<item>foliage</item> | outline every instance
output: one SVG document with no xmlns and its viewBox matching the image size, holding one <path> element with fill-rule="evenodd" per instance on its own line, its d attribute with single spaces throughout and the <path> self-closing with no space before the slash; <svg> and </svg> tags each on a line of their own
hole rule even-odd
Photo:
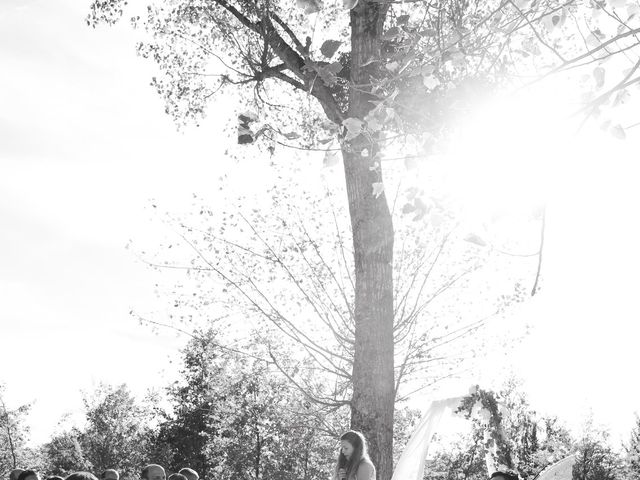
<svg viewBox="0 0 640 480">
<path fill-rule="evenodd" d="M 0 385 L 0 475 L 5 476 L 3 472 L 7 472 L 13 469 L 27 465 L 34 465 L 33 452 L 27 448 L 26 443 L 28 439 L 29 431 L 26 421 L 30 411 L 31 405 L 27 404 L 11 409 L 7 407 L 5 399 L 5 389 L 4 385 Z"/>
<path fill-rule="evenodd" d="M 522 479 L 533 478 L 546 467 L 568 455 L 574 446 L 574 442 L 567 430 L 558 424 L 557 419 L 548 417 L 539 418 L 531 408 L 518 383 L 512 379 L 508 381 L 503 389 L 498 393 L 478 389 L 465 398 L 460 408 L 466 418 L 471 419 L 474 427 L 471 441 L 467 441 L 467 451 L 458 453 L 458 456 L 448 460 L 450 473 L 453 466 L 466 465 L 472 473 L 478 475 L 479 457 L 486 461 L 485 474 L 489 474 L 496 470 L 505 468 L 517 471 Z M 456 474 L 461 475 L 459 469 Z"/>
<path fill-rule="evenodd" d="M 173 405 L 173 414 L 160 427 L 160 438 L 171 445 L 171 468 L 187 465 L 200 467 L 207 475 L 222 479 L 236 478 L 255 479 L 313 479 L 327 476 L 334 460 L 335 422 L 342 423 L 337 430 L 344 428 L 345 416 L 337 414 L 331 410 L 320 412 L 267 361 L 259 358 L 260 352 L 257 348 L 252 357 L 221 351 L 218 347 L 215 331 L 207 330 L 192 340 L 184 351 L 183 379 L 169 389 Z"/>
<path fill-rule="evenodd" d="M 607 435 L 603 432 L 591 432 L 579 442 L 575 463 L 572 470 L 572 476 L 573 480 L 614 480 L 622 478 L 623 467 L 620 458 L 607 444 Z"/>
<path fill-rule="evenodd" d="M 53 475 L 65 476 L 72 472 L 79 471 L 87 471 L 92 469 L 92 465 L 85 459 L 79 439 L 81 433 L 78 429 L 74 428 L 54 435 L 49 441 L 43 445 L 42 450 L 45 461 L 45 470 Z"/>
<path fill-rule="evenodd" d="M 640 480 L 640 417 L 636 415 L 635 424 L 631 431 L 629 442 L 625 447 L 627 456 L 627 472 L 629 480 Z"/>
<path fill-rule="evenodd" d="M 117 387 L 101 385 L 93 393 L 84 397 L 85 415 L 85 424 L 83 428 L 76 428 L 60 433 L 45 445 L 44 449 L 50 471 L 55 474 L 64 475 L 80 470 L 100 472 L 109 468 L 117 469 L 122 479 L 138 479 L 141 468 L 150 462 L 150 455 L 154 442 L 154 432 L 152 427 L 153 411 L 147 407 L 138 403 L 125 384 Z"/>
</svg>

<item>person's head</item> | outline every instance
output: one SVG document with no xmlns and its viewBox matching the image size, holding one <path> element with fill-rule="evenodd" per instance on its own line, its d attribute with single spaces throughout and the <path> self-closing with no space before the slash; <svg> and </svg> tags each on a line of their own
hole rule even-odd
<svg viewBox="0 0 640 480">
<path fill-rule="evenodd" d="M 187 480 L 199 480 L 199 476 L 197 472 L 190 468 L 185 468 L 187 467 L 180 469 L 179 473 L 185 476 Z"/>
<path fill-rule="evenodd" d="M 100 475 L 101 480 L 119 480 L 119 475 L 117 471 L 113 469 L 107 469 L 102 472 L 101 477 Z"/>
<path fill-rule="evenodd" d="M 9 476 L 9 480 L 18 480 L 20 474 L 25 470 L 17 468 L 19 469 L 14 469 L 10 471 Z"/>
<path fill-rule="evenodd" d="M 184 475 L 180 473 L 174 473 L 168 476 L 167 480 L 187 480 L 187 477 Z"/>
<path fill-rule="evenodd" d="M 149 464 L 142 470 L 141 474 L 141 478 L 145 480 L 166 480 L 166 476 L 164 468 L 159 465 L 155 464 Z"/>
<path fill-rule="evenodd" d="M 363 458 L 367 458 L 367 453 L 366 442 L 363 435 L 359 432 L 355 431 L 348 431 L 340 437 L 340 451 L 338 459 L 337 469 L 345 469 L 347 480 L 356 474 L 355 473 L 359 465 Z"/>
<path fill-rule="evenodd" d="M 517 473 L 509 470 L 507 471 L 497 471 L 491 474 L 490 479 L 491 480 L 519 480 L 519 477 Z"/>
<path fill-rule="evenodd" d="M 35 471 L 31 470 L 23 470 L 19 475 L 17 480 L 40 480 L 38 475 Z"/>
<path fill-rule="evenodd" d="M 66 480 L 98 480 L 96 476 L 89 472 L 82 471 L 80 472 L 75 472 L 69 475 L 64 479 Z"/>
</svg>

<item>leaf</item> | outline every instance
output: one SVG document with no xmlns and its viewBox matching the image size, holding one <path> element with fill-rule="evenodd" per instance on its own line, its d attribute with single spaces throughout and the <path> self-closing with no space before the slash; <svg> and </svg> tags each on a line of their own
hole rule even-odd
<svg viewBox="0 0 640 480">
<path fill-rule="evenodd" d="M 422 66 L 421 69 L 420 73 L 424 76 L 428 76 L 434 73 L 435 69 L 435 66 L 430 64 L 426 64 Z"/>
<path fill-rule="evenodd" d="M 407 214 L 413 212 L 415 209 L 414 205 L 410 203 L 408 203 L 403 206 L 402 211 L 403 214 Z"/>
<path fill-rule="evenodd" d="M 553 32 L 558 28 L 562 27 L 566 18 L 566 11 L 564 8 L 559 12 L 555 12 L 544 16 L 541 21 L 549 33 Z"/>
<path fill-rule="evenodd" d="M 399 27 L 395 26 L 386 31 L 382 36 L 383 41 L 384 40 L 392 40 L 402 35 L 402 31 Z"/>
<path fill-rule="evenodd" d="M 305 14 L 311 14 L 319 12 L 321 7 L 319 1 L 315 0 L 296 0 L 297 7 L 304 10 Z"/>
<path fill-rule="evenodd" d="M 617 106 L 623 104 L 627 102 L 631 96 L 631 94 L 625 89 L 618 91 L 614 99 L 613 106 Z"/>
<path fill-rule="evenodd" d="M 624 129 L 621 125 L 618 124 L 612 127 L 611 126 L 610 132 L 614 137 L 618 139 L 623 140 L 626 138 L 626 133 Z"/>
<path fill-rule="evenodd" d="M 367 128 L 371 131 L 373 132 L 378 131 L 382 129 L 383 125 L 377 118 L 378 117 L 368 117 L 367 120 Z"/>
<path fill-rule="evenodd" d="M 465 241 L 484 247 L 487 245 L 485 241 L 479 236 L 477 234 L 471 233 L 464 238 Z"/>
<path fill-rule="evenodd" d="M 397 16 L 396 23 L 399 25 L 406 25 L 408 22 L 410 18 L 410 15 L 406 14 L 398 17 Z"/>
<path fill-rule="evenodd" d="M 368 148 L 367 150 L 366 148 L 361 151 L 361 156 L 367 158 L 365 157 L 369 157 L 369 153 Z"/>
<path fill-rule="evenodd" d="M 335 74 L 339 73 L 342 69 L 343 67 L 341 63 L 337 61 L 332 63 L 325 67 L 327 70 Z"/>
<path fill-rule="evenodd" d="M 393 72 L 397 70 L 399 67 L 399 66 L 398 62 L 394 61 L 395 62 L 390 62 L 385 65 L 385 67 L 389 70 Z"/>
<path fill-rule="evenodd" d="M 338 164 L 339 162 L 339 150 L 335 149 L 328 149 L 325 153 L 323 160 L 323 167 L 329 168 L 334 166 Z"/>
<path fill-rule="evenodd" d="M 357 118 L 350 117 L 342 121 L 343 126 L 346 126 L 347 132 L 345 136 L 345 140 L 349 141 L 355 138 L 362 133 L 364 124 L 363 121 Z"/>
<path fill-rule="evenodd" d="M 381 182 L 376 182 L 372 184 L 373 191 L 373 195 L 376 199 L 377 198 L 384 192 L 384 184 Z"/>
<path fill-rule="evenodd" d="M 413 221 L 419 221 L 425 216 L 429 209 L 422 199 L 420 197 L 416 196 L 414 199 L 414 203 L 416 210 L 416 214 L 413 219 Z"/>
<path fill-rule="evenodd" d="M 285 138 L 289 139 L 287 140 L 292 140 L 300 138 L 300 134 L 299 134 L 295 132 L 290 132 L 283 134 Z"/>
<path fill-rule="evenodd" d="M 602 67 L 596 67 L 593 71 L 593 75 L 595 79 L 596 83 L 596 88 L 600 88 L 604 85 L 605 79 L 605 69 Z"/>
<path fill-rule="evenodd" d="M 424 77 L 423 78 L 423 83 L 426 88 L 430 90 L 432 90 L 436 88 L 440 83 L 440 81 L 433 75 L 428 75 Z"/>
<path fill-rule="evenodd" d="M 312 70 L 318 73 L 323 82 L 328 86 L 333 86 L 337 82 L 337 78 L 336 74 L 340 72 L 343 68 L 340 62 L 334 62 L 330 64 L 324 65 L 319 65 L 316 63 L 311 61 L 307 61 L 304 68 Z"/>
<path fill-rule="evenodd" d="M 343 0 L 343 7 L 345 10 L 349 10 L 354 9 L 358 2 L 358 0 Z"/>
<path fill-rule="evenodd" d="M 326 40 L 320 48 L 321 53 L 327 58 L 331 58 L 336 52 L 342 43 L 341 41 L 331 40 Z"/>
</svg>

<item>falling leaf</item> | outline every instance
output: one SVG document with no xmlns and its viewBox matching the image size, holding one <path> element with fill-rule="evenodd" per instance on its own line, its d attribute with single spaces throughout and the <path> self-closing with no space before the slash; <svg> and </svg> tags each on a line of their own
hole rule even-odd
<svg viewBox="0 0 640 480">
<path fill-rule="evenodd" d="M 407 214 L 412 212 L 415 210 L 415 206 L 413 204 L 409 203 L 408 203 L 403 206 L 402 211 L 403 214 Z"/>
<path fill-rule="evenodd" d="M 626 138 L 626 133 L 624 129 L 620 124 L 611 127 L 610 132 L 614 137 L 623 140 Z"/>
<path fill-rule="evenodd" d="M 331 58 L 335 54 L 339 47 L 342 43 L 341 41 L 331 40 L 326 40 L 320 48 L 321 53 L 327 58 Z"/>
<path fill-rule="evenodd" d="M 384 186 L 382 182 L 376 182 L 372 184 L 373 192 L 374 197 L 377 198 L 384 192 Z"/>
<path fill-rule="evenodd" d="M 391 28 L 384 33 L 382 37 L 383 40 L 393 40 L 402 35 L 402 30 L 398 27 L 397 26 Z"/>
<path fill-rule="evenodd" d="M 613 106 L 617 106 L 626 103 L 629 99 L 631 95 L 628 90 L 624 89 L 618 92 L 615 97 L 613 104 Z"/>
<path fill-rule="evenodd" d="M 605 69 L 602 67 L 596 67 L 593 71 L 593 75 L 595 79 L 597 88 L 601 88 L 604 84 L 605 80 Z"/>
<path fill-rule="evenodd" d="M 440 81 L 433 75 L 428 75 L 423 78 L 423 83 L 426 88 L 430 90 L 431 90 L 437 87 L 440 83 Z"/>
<path fill-rule="evenodd" d="M 465 241 L 476 244 L 476 245 L 484 247 L 487 245 L 485 241 L 479 236 L 477 234 L 471 233 L 464 238 Z"/>
<path fill-rule="evenodd" d="M 426 64 L 421 67 L 421 71 L 420 73 L 424 76 L 428 76 L 434 73 L 435 69 L 435 66 L 430 64 Z"/>
<path fill-rule="evenodd" d="M 405 168 L 409 170 L 416 168 L 417 168 L 417 161 L 415 157 L 408 157 L 404 159 Z"/>
<path fill-rule="evenodd" d="M 356 7 L 358 0 L 343 0 L 343 8 L 346 10 L 350 10 Z"/>
<path fill-rule="evenodd" d="M 311 14 L 316 13 L 320 11 L 320 3 L 315 0 L 296 0 L 297 7 L 304 10 L 305 14 Z"/>
<path fill-rule="evenodd" d="M 526 10 L 529 8 L 531 1 L 532 0 L 515 0 L 514 2 L 517 8 L 521 10 Z"/>
<path fill-rule="evenodd" d="M 392 72 L 397 70 L 399 66 L 398 62 L 394 61 L 395 62 L 390 62 L 385 65 L 386 68 Z"/>
<path fill-rule="evenodd" d="M 566 18 L 566 11 L 567 10 L 563 9 L 559 12 L 555 12 L 544 16 L 541 21 L 544 26 L 549 33 L 553 33 L 556 29 L 562 27 Z"/>
<path fill-rule="evenodd" d="M 349 141 L 355 138 L 362 133 L 363 129 L 363 121 L 356 118 L 350 117 L 342 121 L 343 126 L 346 126 L 347 132 L 345 136 L 345 140 Z"/>
<path fill-rule="evenodd" d="M 329 168 L 335 166 L 339 161 L 339 150 L 334 149 L 330 149 L 325 152 L 325 153 L 323 161 L 323 167 Z"/>
<path fill-rule="evenodd" d="M 383 126 L 383 124 L 375 117 L 369 117 L 371 118 L 367 118 L 367 128 L 371 131 L 375 132 L 376 131 L 380 131 Z"/>
</svg>

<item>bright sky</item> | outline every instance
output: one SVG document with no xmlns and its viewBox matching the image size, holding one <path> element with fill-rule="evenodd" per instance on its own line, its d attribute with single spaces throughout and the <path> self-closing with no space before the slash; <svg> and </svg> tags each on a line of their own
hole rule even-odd
<svg viewBox="0 0 640 480">
<path fill-rule="evenodd" d="M 132 319 L 128 310 L 160 312 L 165 305 L 154 297 L 155 275 L 123 248 L 133 238 L 137 246 L 153 248 L 162 232 L 151 221 L 150 198 L 171 209 L 187 208 L 193 192 L 214 199 L 211 188 L 222 171 L 230 173 L 229 184 L 239 184 L 248 168 L 226 161 L 219 133 L 226 118 L 220 114 L 196 128 L 178 134 L 149 83 L 153 68 L 134 55 L 133 41 L 127 28 L 90 30 L 83 22 L 87 5 L 73 0 L 5 0 L 0 7 L 0 220 L 0 278 L 2 358 L 0 380 L 7 385 L 9 405 L 35 401 L 31 421 L 33 442 L 45 441 L 63 413 L 80 409 L 82 389 L 90 389 L 99 382 L 126 382 L 137 392 L 165 385 L 175 372 L 169 360 L 184 340 L 164 331 L 155 336 Z M 517 312 L 534 327 L 514 358 L 505 363 L 499 353 L 491 357 L 481 375 L 450 387 L 464 390 L 470 382 L 491 385 L 497 374 L 512 371 L 524 378 L 534 406 L 578 424 L 591 407 L 597 419 L 618 432 L 626 432 L 640 403 L 640 385 L 637 380 L 640 351 L 635 344 L 640 332 L 635 287 L 639 268 L 637 207 L 640 203 L 637 157 L 630 154 L 633 138 L 626 142 L 597 140 L 565 151 L 558 159 L 552 137 L 529 139 L 532 154 L 522 155 L 522 139 L 505 126 L 515 124 L 501 112 L 495 118 L 504 134 L 499 137 L 475 125 L 468 128 L 488 144 L 462 153 L 451 165 L 468 173 L 451 183 L 470 213 L 513 201 L 529 202 L 530 190 L 509 191 L 513 173 L 551 180 L 546 187 L 549 199 L 544 267 L 544 290 Z M 249 159 L 254 180 L 267 173 L 267 162 Z M 549 116 L 530 116 L 533 123 L 550 123 Z M 501 154 L 490 147 L 499 143 Z"/>
</svg>

